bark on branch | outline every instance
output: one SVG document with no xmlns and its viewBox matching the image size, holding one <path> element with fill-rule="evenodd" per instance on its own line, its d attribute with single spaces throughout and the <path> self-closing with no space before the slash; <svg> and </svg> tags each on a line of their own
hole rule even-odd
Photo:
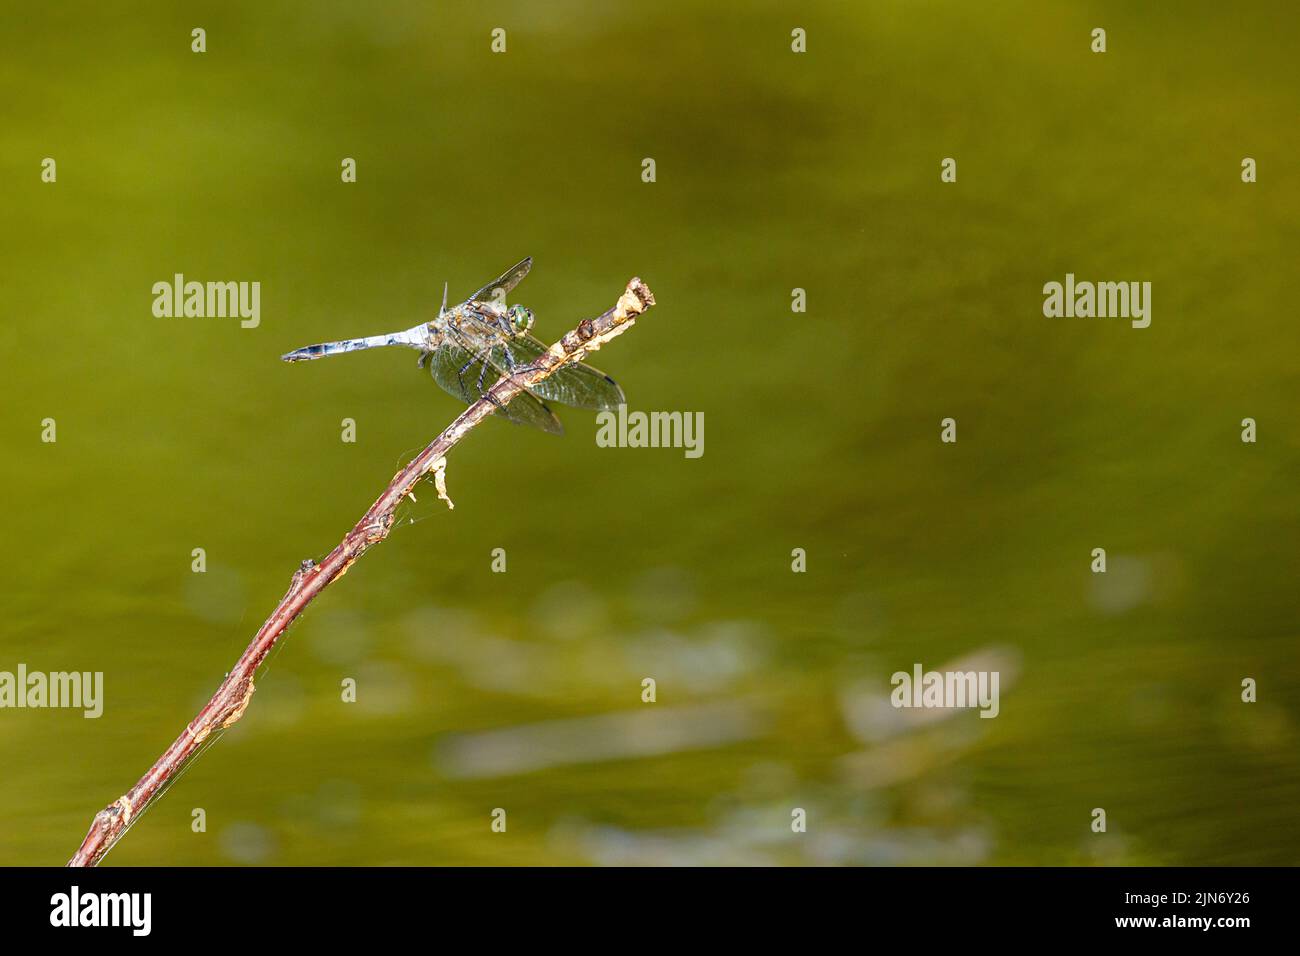
<svg viewBox="0 0 1300 956">
<path fill-rule="evenodd" d="M 175 777 L 213 731 L 229 727 L 242 717 L 254 694 L 256 672 L 288 627 L 324 589 L 343 575 L 370 547 L 384 540 L 392 527 L 396 509 L 422 479 L 432 474 L 440 497 L 451 506 L 444 483 L 445 456 L 466 434 L 521 391 L 541 381 L 567 363 L 579 361 L 630 327 L 638 316 L 655 303 L 651 291 L 639 278 L 633 278 L 615 306 L 597 318 L 585 320 L 565 335 L 529 368 L 502 378 L 488 390 L 488 396 L 472 404 L 398 474 L 348 534 L 319 564 L 308 560 L 294 573 L 290 587 L 207 704 L 137 783 L 121 797 L 95 815 L 87 836 L 67 865 L 73 867 L 95 866 L 137 818 Z"/>
</svg>

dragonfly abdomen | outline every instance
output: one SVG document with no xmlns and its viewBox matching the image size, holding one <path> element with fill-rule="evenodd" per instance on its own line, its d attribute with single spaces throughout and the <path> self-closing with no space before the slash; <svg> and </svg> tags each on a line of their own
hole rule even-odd
<svg viewBox="0 0 1300 956">
<path fill-rule="evenodd" d="M 398 346 L 426 349 L 428 344 L 424 325 L 400 332 L 312 345 L 297 349 L 282 356 L 282 360 L 290 362 L 310 360 L 325 356 L 379 347 Z"/>
</svg>

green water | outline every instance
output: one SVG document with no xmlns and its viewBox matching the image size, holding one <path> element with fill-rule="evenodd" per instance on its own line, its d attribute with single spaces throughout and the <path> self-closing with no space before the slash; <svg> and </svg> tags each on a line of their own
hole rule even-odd
<svg viewBox="0 0 1300 956">
<path fill-rule="evenodd" d="M 126 790 L 196 713 L 306 559 L 327 553 L 402 464 L 459 410 L 401 350 L 375 351 L 289 367 L 277 356 L 312 341 L 401 329 L 433 314 L 446 279 L 462 297 L 526 254 L 537 262 L 518 292 L 547 341 L 612 304 L 631 275 L 643 276 L 660 304 L 597 358 L 639 409 L 704 413 L 704 451 L 598 448 L 593 414 L 563 409 L 564 439 L 490 422 L 455 449 L 448 470 L 452 513 L 424 492 L 405 525 L 310 607 L 261 677 L 250 711 L 145 815 L 107 859 L 110 864 L 971 863 L 1294 863 L 1300 850 L 1297 661 L 1300 422 L 1296 412 L 1297 93 L 1292 5 L 959 3 L 744 5 L 270 3 L 165 6 L 15 5 L 0 35 L 0 141 L 5 548 L 0 669 L 103 671 L 105 713 L 0 709 L 0 864 L 64 862 L 98 809 Z M 1002 673 L 1000 713 L 894 711 L 887 703 L 892 672 L 962 660 Z M 1065 277 L 1152 282 L 1152 323 L 1043 317 L 1041 286 Z M 261 282 L 260 322 L 153 316 L 151 286 L 173 277 Z M 957 158 L 958 182 L 940 183 L 941 158 Z M 1258 160 L 1259 182 L 1241 183 L 1242 157 Z M 1108 29 L 1108 53 L 1089 52 L 1095 26 Z M 507 53 L 490 52 L 492 28 L 507 29 Z M 340 182 L 342 158 L 357 159 L 357 183 Z M 808 53 L 790 52 L 792 28 L 806 29 Z M 57 160 L 57 183 L 41 183 L 41 158 Z M 207 53 L 190 52 L 193 27 L 207 29 Z M 1240 702 L 1244 677 L 1258 681 L 1258 703 Z M 1242 418 L 1258 421 L 1258 442 L 1240 441 Z M 1107 549 L 1106 575 L 1089 571 L 1095 547 Z M 944 417 L 957 420 L 958 442 L 939 441 Z M 791 313 L 793 288 L 807 290 L 807 313 Z M 641 703 L 643 678 L 657 680 L 657 703 Z M 807 811 L 808 832 L 791 833 L 792 809 Z"/>
</svg>

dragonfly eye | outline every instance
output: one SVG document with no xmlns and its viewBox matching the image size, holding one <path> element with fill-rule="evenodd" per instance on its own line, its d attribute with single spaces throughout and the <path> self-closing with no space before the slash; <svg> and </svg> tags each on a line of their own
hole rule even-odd
<svg viewBox="0 0 1300 956">
<path fill-rule="evenodd" d="M 510 313 L 512 324 L 516 332 L 521 333 L 528 332 L 531 328 L 533 324 L 533 316 L 532 311 L 522 306 L 516 305 L 511 307 Z"/>
</svg>

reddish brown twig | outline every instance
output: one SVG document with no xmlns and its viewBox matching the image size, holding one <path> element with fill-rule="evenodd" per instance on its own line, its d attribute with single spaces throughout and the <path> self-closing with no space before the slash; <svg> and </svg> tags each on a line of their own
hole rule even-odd
<svg viewBox="0 0 1300 956">
<path fill-rule="evenodd" d="M 90 830 L 67 866 L 95 866 L 130 826 L 177 774 L 212 731 L 228 727 L 241 718 L 253 697 L 255 673 L 290 625 L 323 590 L 342 575 L 371 546 L 384 540 L 392 527 L 396 509 L 426 475 L 433 474 L 440 497 L 446 499 L 443 477 L 446 453 L 472 429 L 525 388 L 534 385 L 565 364 L 579 360 L 630 327 L 638 316 L 655 303 L 653 295 L 639 278 L 633 278 L 616 306 L 595 319 L 585 320 L 568 333 L 530 367 L 503 378 L 489 389 L 488 396 L 472 404 L 395 477 L 358 523 L 320 563 L 305 562 L 294 575 L 286 595 L 270 615 L 208 703 L 140 780 L 128 792 L 95 815 Z"/>
</svg>

